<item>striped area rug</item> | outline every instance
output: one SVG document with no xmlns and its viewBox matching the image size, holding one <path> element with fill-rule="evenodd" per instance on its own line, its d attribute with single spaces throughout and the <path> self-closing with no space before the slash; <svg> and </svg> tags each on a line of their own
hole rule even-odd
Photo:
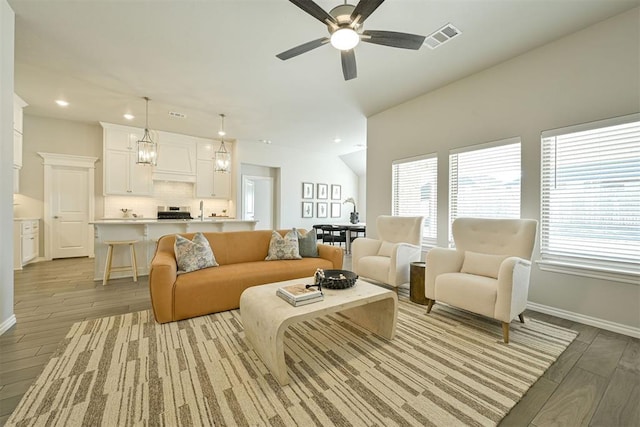
<svg viewBox="0 0 640 427">
<path fill-rule="evenodd" d="M 428 316 L 424 308 L 402 299 L 400 303 L 396 338 L 387 341 L 351 323 L 339 313 L 291 326 L 285 335 L 285 354 L 291 381 L 289 385 L 279 386 L 245 340 L 240 315 L 237 310 L 161 325 L 155 323 L 150 312 L 146 311 L 82 322 L 74 324 L 43 372 L 27 392 L 6 425 L 109 426 L 159 425 L 168 426 L 409 426 L 496 425 L 575 338 L 575 332 L 531 319 L 524 324 L 513 322 L 509 346 L 501 342 L 501 324 L 438 304 Z"/>
</svg>

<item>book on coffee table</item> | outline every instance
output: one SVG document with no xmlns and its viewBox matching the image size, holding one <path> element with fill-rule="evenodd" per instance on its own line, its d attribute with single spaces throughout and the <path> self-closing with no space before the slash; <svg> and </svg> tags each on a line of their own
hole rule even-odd
<svg viewBox="0 0 640 427">
<path fill-rule="evenodd" d="M 306 288 L 306 284 L 295 284 L 281 287 L 276 291 L 276 295 L 283 299 L 292 305 L 298 306 L 320 301 L 324 299 L 322 292 L 316 289 L 310 288 Z"/>
</svg>

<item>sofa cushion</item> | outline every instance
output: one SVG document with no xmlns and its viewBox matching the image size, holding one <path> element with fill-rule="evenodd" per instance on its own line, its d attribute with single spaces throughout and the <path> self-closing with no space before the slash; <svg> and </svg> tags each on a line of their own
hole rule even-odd
<svg viewBox="0 0 640 427">
<path fill-rule="evenodd" d="M 283 237 L 276 231 L 272 232 L 267 258 L 266 256 L 265 261 L 278 260 L 301 259 L 298 242 L 298 235 L 296 230 L 291 230 Z"/>
<path fill-rule="evenodd" d="M 304 234 L 297 230 L 298 235 L 299 253 L 301 257 L 319 257 L 317 245 L 317 238 L 315 230 L 312 230 Z"/>
<path fill-rule="evenodd" d="M 189 240 L 179 235 L 176 236 L 174 248 L 178 269 L 179 272 L 190 272 L 205 268 L 218 266 L 211 248 L 208 241 L 202 233 L 195 233 L 193 240 Z"/>
<path fill-rule="evenodd" d="M 466 273 L 494 278 L 497 278 L 501 263 L 508 257 L 505 255 L 500 255 L 486 254 L 469 251 L 465 251 L 465 255 L 463 264 L 461 270 L 462 273 Z"/>
</svg>

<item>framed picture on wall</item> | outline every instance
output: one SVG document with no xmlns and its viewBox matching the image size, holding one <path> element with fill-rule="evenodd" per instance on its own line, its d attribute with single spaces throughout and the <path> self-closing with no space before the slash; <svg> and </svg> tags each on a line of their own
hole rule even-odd
<svg viewBox="0 0 640 427">
<path fill-rule="evenodd" d="M 328 199 L 328 184 L 317 184 L 317 199 Z"/>
<path fill-rule="evenodd" d="M 325 202 L 317 202 L 316 205 L 317 205 L 317 209 L 316 216 L 319 218 L 327 218 L 328 214 L 327 210 L 328 208 L 327 203 Z"/>
<path fill-rule="evenodd" d="M 302 198 L 305 199 L 313 199 L 314 188 L 314 184 L 313 183 L 303 182 L 302 185 Z"/>
<path fill-rule="evenodd" d="M 313 216 L 313 202 L 302 202 L 302 218 L 312 218 Z"/>
<path fill-rule="evenodd" d="M 341 185 L 338 185 L 335 184 L 331 185 L 331 199 L 334 200 L 340 200 L 341 198 Z"/>
<path fill-rule="evenodd" d="M 337 218 L 341 217 L 341 204 L 339 203 L 331 203 L 331 218 Z"/>
</svg>

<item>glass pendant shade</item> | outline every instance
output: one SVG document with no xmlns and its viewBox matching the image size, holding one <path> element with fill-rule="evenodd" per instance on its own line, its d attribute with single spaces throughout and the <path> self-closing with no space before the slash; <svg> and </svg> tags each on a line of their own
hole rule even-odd
<svg viewBox="0 0 640 427">
<path fill-rule="evenodd" d="M 220 113 L 221 121 L 221 125 L 220 129 L 217 134 L 221 136 L 221 143 L 220 147 L 214 154 L 214 172 L 220 172 L 227 173 L 230 171 L 231 161 L 231 154 L 227 150 L 224 141 L 224 136 L 226 133 L 224 129 L 224 123 L 225 115 Z"/>
<path fill-rule="evenodd" d="M 144 133 L 142 139 L 137 141 L 137 154 L 136 163 L 144 165 L 157 166 L 157 144 L 151 139 L 150 134 L 148 128 L 148 104 L 149 98 L 144 96 L 146 103 L 146 120 Z"/>
<path fill-rule="evenodd" d="M 230 171 L 231 159 L 231 154 L 227 150 L 223 139 L 222 141 L 219 150 L 215 152 L 214 165 L 214 172 L 222 172 L 227 173 Z"/>
<path fill-rule="evenodd" d="M 139 164 L 155 166 L 157 165 L 157 144 L 151 140 L 148 129 L 145 129 L 142 139 L 137 141 L 137 158 L 136 163 Z"/>
</svg>

